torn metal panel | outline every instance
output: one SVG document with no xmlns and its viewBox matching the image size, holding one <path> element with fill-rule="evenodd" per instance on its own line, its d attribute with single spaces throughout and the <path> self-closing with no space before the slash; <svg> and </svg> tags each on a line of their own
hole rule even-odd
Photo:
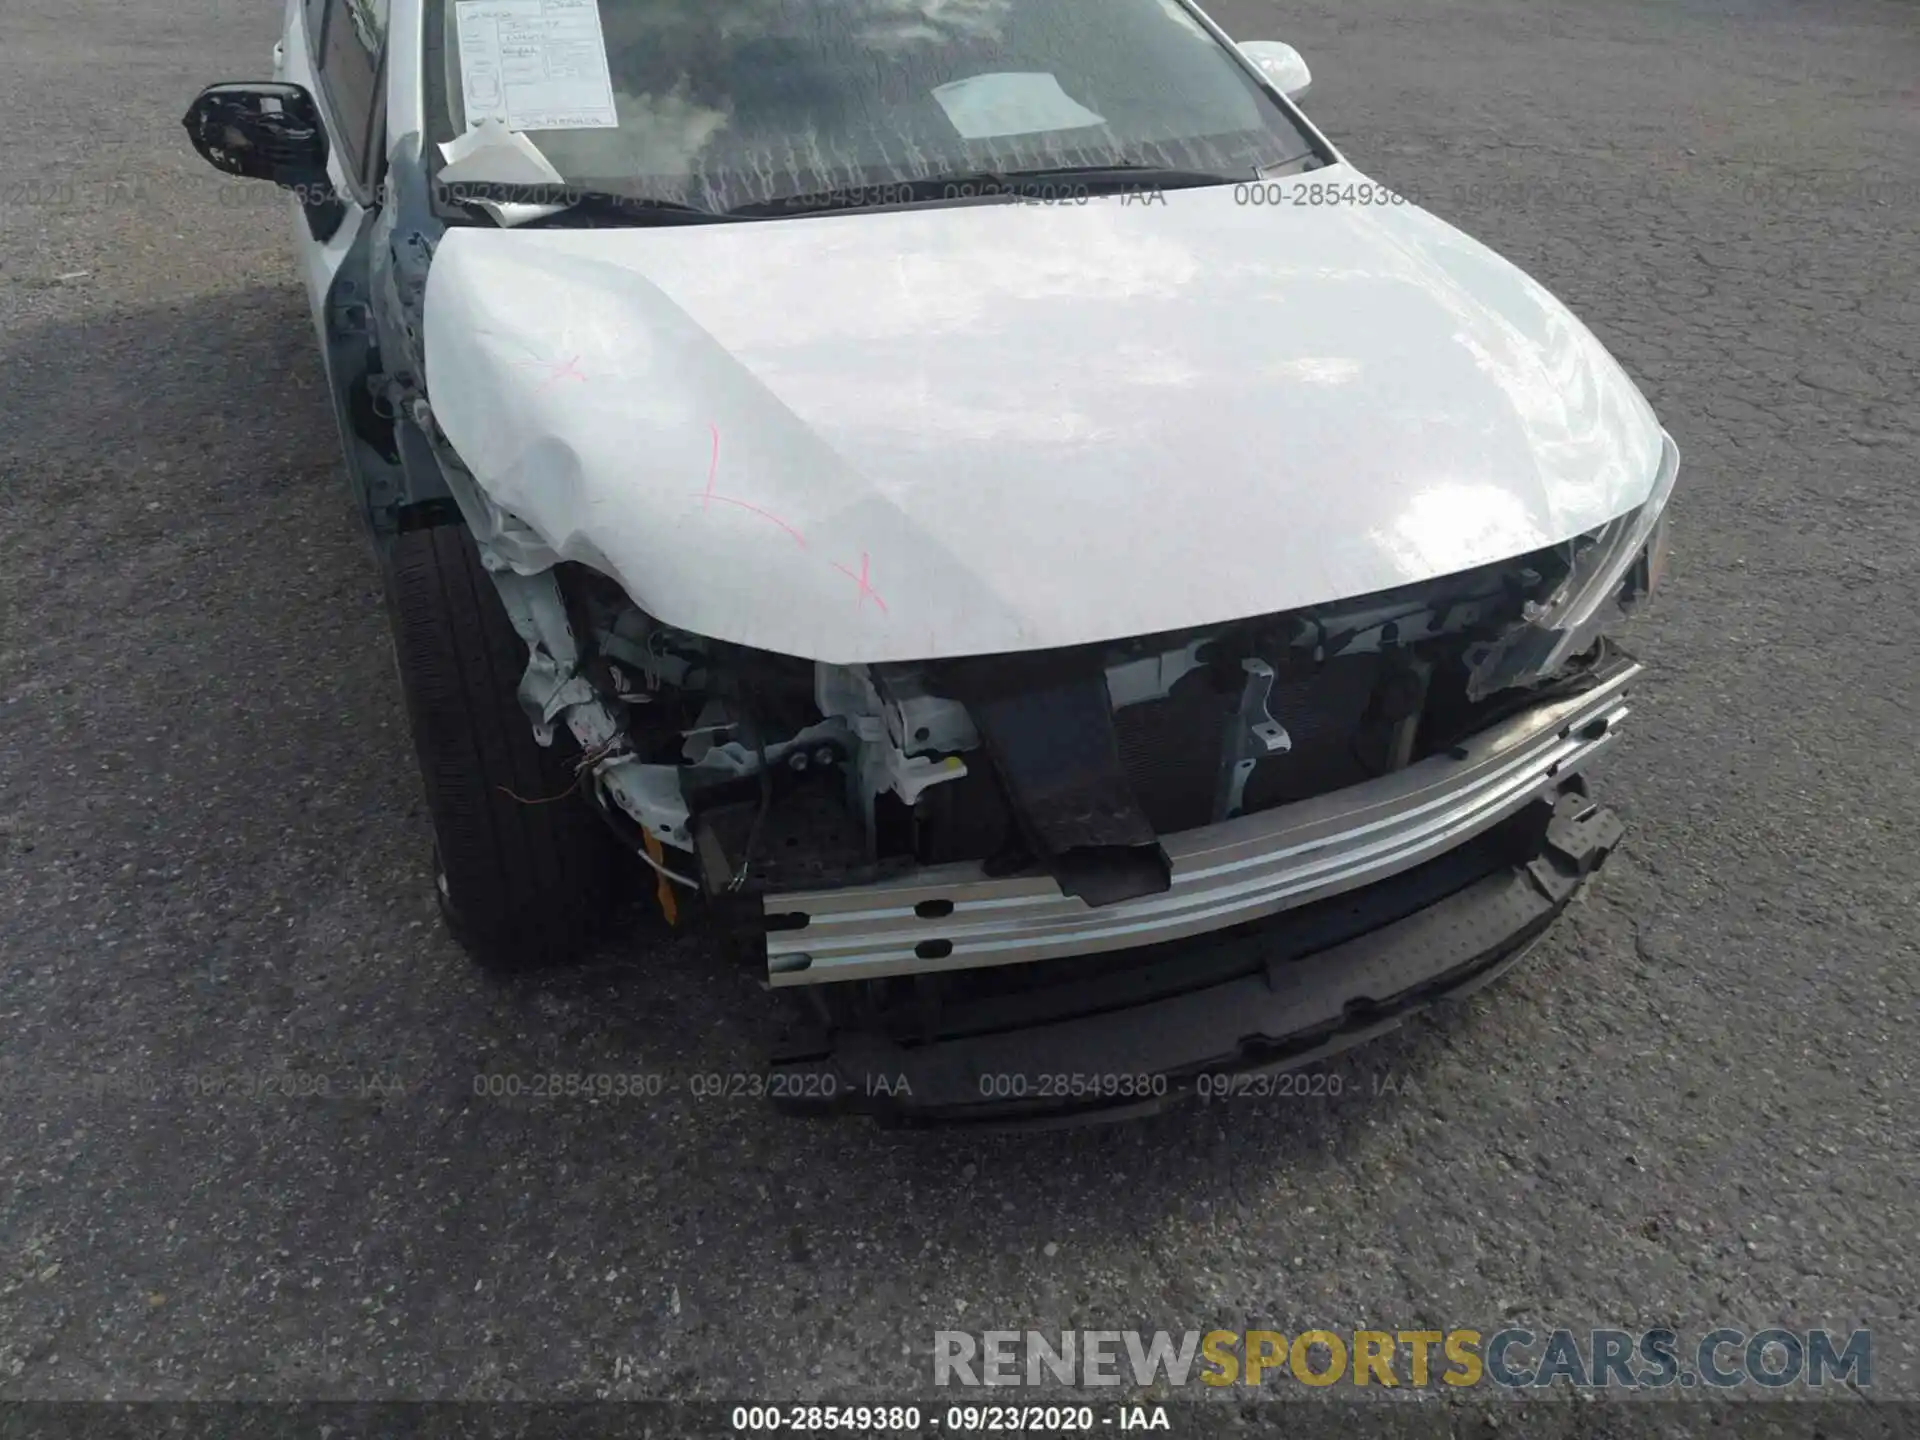
<svg viewBox="0 0 1920 1440">
<path fill-rule="evenodd" d="M 594 768 L 595 777 L 606 795 L 659 842 L 690 851 L 694 848 L 690 810 L 682 789 L 678 767 L 642 764 L 630 755 L 616 754 L 599 761 Z"/>
<path fill-rule="evenodd" d="M 582 769 L 598 789 L 658 842 L 691 852 L 694 842 L 679 767 L 643 764 L 631 751 L 625 715 L 606 700 L 581 670 L 581 646 L 553 571 L 522 575 L 485 547 L 481 553 L 516 631 L 529 647 L 529 658 L 518 692 L 541 744 L 553 743 L 552 725 L 563 719 L 582 749 Z"/>
<path fill-rule="evenodd" d="M 815 698 L 822 715 L 844 722 L 858 744 L 856 801 L 871 831 L 875 801 L 881 794 L 890 793 L 912 807 L 930 787 L 963 779 L 970 771 L 958 754 L 926 752 L 972 748 L 979 740 L 962 708 L 923 694 L 913 676 L 900 676 L 892 683 L 903 692 L 900 700 L 883 696 L 869 667 L 816 666 Z"/>
</svg>

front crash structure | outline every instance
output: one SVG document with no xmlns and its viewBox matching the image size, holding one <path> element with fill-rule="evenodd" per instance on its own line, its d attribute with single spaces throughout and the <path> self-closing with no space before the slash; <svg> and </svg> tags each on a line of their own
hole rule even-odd
<svg viewBox="0 0 1920 1440">
<path fill-rule="evenodd" d="M 671 884 L 719 902 L 741 897 L 764 929 L 768 981 L 781 988 L 1008 964 L 1155 944 L 1246 922 L 1399 873 L 1498 824 L 1576 771 L 1611 743 L 1639 668 L 1585 631 L 1588 649 L 1544 672 L 1521 675 L 1514 663 L 1558 595 L 1593 578 L 1595 545 L 1572 545 L 1378 596 L 1182 633 L 1060 651 L 920 663 L 843 666 L 779 657 L 663 627 L 596 570 L 555 558 L 493 506 L 444 447 L 440 462 L 529 656 L 519 696 L 542 744 L 564 725 L 579 743 L 585 790 L 632 848 Z M 1604 549 L 1616 588 L 1625 585 L 1617 543 Z"/>
<path fill-rule="evenodd" d="M 1296 612 L 1064 650 L 903 663 L 831 665 L 716 641 L 660 623 L 599 570 L 559 558 L 490 501 L 441 441 L 439 465 L 528 655 L 518 698 L 542 745 L 564 727 L 578 744 L 580 788 L 630 851 L 654 869 L 669 920 L 697 911 L 751 933 L 769 986 L 802 1001 L 803 1035 L 775 1059 L 793 1104 L 846 1106 L 914 1122 L 1059 1113 L 1063 1097 L 1018 1087 L 975 1092 L 986 1056 L 1132 1055 L 1155 1068 L 1152 1096 L 1110 1089 L 1072 1098 L 1069 1113 L 1109 1115 L 1158 1106 L 1214 1066 L 1243 1071 L 1303 1064 L 1504 970 L 1608 854 L 1619 823 L 1587 799 L 1580 772 L 1615 741 L 1641 667 L 1602 636 L 1613 601 L 1632 605 L 1658 580 L 1659 530 L 1632 523 L 1471 572 Z M 1185 1031 L 1165 1029 L 1180 1006 L 1199 1018 Z"/>
</svg>

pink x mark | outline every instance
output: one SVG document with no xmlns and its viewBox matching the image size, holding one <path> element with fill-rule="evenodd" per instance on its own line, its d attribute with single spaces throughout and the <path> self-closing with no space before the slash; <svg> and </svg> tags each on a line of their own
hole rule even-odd
<svg viewBox="0 0 1920 1440">
<path fill-rule="evenodd" d="M 861 562 L 859 574 L 835 561 L 834 568 L 849 577 L 855 579 L 859 587 L 856 609 L 862 608 L 867 598 L 871 597 L 884 614 L 888 609 L 882 597 L 872 587 L 869 582 L 869 556 L 867 552 L 861 552 Z"/>
<path fill-rule="evenodd" d="M 585 381 L 586 377 L 576 369 L 581 356 L 576 354 L 564 362 L 547 362 L 550 373 L 546 381 L 536 388 L 542 391 L 561 379 Z"/>
</svg>

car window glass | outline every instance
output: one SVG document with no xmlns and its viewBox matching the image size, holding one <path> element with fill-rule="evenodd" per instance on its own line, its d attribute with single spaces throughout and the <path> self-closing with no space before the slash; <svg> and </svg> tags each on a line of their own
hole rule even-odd
<svg viewBox="0 0 1920 1440">
<path fill-rule="evenodd" d="M 341 166 L 355 177 L 367 175 L 368 150 L 376 120 L 380 54 L 386 29 L 388 0 L 318 0 L 327 7 L 323 32 L 317 35 L 319 76 L 342 148 Z"/>
<path fill-rule="evenodd" d="M 882 185 L 980 169 L 1132 163 L 1243 173 L 1312 152 L 1312 142 L 1223 46 L 1174 0 L 596 0 L 618 124 L 609 128 L 529 129 L 529 137 L 569 182 L 724 207 L 813 189 Z M 439 0 L 445 48 L 434 68 L 449 133 L 465 127 L 457 0 Z M 530 48 L 516 63 L 532 79 L 554 62 Z"/>
</svg>

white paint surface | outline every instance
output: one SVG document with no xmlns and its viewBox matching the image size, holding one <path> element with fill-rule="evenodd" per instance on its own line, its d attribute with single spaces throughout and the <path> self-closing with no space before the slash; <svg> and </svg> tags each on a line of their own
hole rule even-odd
<svg viewBox="0 0 1920 1440">
<path fill-rule="evenodd" d="M 1168 192 L 1166 204 L 984 205 L 674 228 L 448 232 L 430 270 L 425 319 L 430 402 L 444 430 L 486 489 L 561 555 L 597 566 L 667 624 L 773 651 L 840 664 L 1048 648 L 1212 623 L 1370 593 L 1507 558 L 1597 527 L 1647 497 L 1661 460 L 1661 430 L 1644 399 L 1592 335 L 1535 281 L 1476 242 L 1413 206 L 1241 205 L 1228 186 Z M 1365 179 L 1341 165 L 1278 186 L 1343 185 Z"/>
</svg>

